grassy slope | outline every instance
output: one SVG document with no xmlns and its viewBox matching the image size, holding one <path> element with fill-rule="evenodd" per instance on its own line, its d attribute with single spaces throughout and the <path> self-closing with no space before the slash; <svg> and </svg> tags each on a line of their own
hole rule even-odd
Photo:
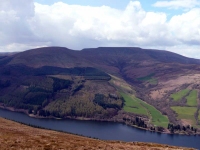
<svg viewBox="0 0 200 150">
<path fill-rule="evenodd" d="M 185 89 L 183 90 L 182 90 L 176 93 L 173 94 L 172 93 L 170 97 L 175 101 L 178 101 L 182 99 L 189 91 L 189 89 Z"/>
<path fill-rule="evenodd" d="M 152 76 L 156 75 L 153 73 L 149 75 L 143 77 L 137 78 L 139 81 L 143 81 L 148 82 L 153 85 L 157 84 L 158 83 L 157 79 Z"/>
<path fill-rule="evenodd" d="M 195 111 L 196 113 L 197 108 L 195 107 L 183 107 L 177 106 L 175 107 L 171 107 L 173 111 L 174 110 L 177 114 L 179 119 L 186 119 L 192 121 L 192 124 L 195 125 L 196 123 L 194 115 Z"/>
<path fill-rule="evenodd" d="M 148 112 L 146 108 L 143 106 L 138 98 L 134 97 L 124 93 L 121 93 L 121 94 L 123 97 L 125 101 L 125 103 L 124 108 L 123 106 L 124 111 L 129 112 L 136 114 L 139 114 L 148 116 Z"/>
<path fill-rule="evenodd" d="M 154 149 L 161 150 L 170 149 L 179 150 L 177 149 L 183 150 L 188 148 L 181 148 L 164 145 L 148 143 L 140 143 L 136 142 L 128 143 L 116 141 L 107 141 L 97 140 L 89 138 L 79 136 L 53 131 L 35 128 L 24 125 L 10 121 L 0 118 L 0 148 L 1 150 L 20 149 L 39 150 L 48 149 L 55 150 L 59 149 L 76 150 L 82 150 L 86 149 L 97 150 L 95 149 L 103 150 L 107 149 L 109 150 L 113 149 L 118 150 L 116 149 L 125 150 L 139 149 L 148 150 Z"/>
<path fill-rule="evenodd" d="M 112 84 L 119 90 L 125 101 L 125 103 L 124 108 L 123 106 L 124 111 L 131 112 L 137 114 L 149 116 L 151 119 L 152 124 L 153 124 L 157 126 L 161 126 L 166 128 L 169 122 L 167 116 L 161 115 L 163 114 L 154 107 L 139 99 L 134 96 L 135 91 L 131 89 L 130 85 L 129 85 L 124 81 L 123 80 L 116 77 L 112 76 L 112 79 L 110 83 Z"/>
<path fill-rule="evenodd" d="M 192 106 L 197 106 L 197 99 L 198 95 L 197 94 L 197 90 L 192 90 L 188 96 L 186 97 L 187 101 L 187 105 Z"/>
<path fill-rule="evenodd" d="M 124 111 L 131 112 L 137 114 L 146 115 L 150 117 L 151 119 L 152 124 L 156 125 L 157 126 L 161 126 L 166 128 L 169 122 L 167 116 L 161 115 L 163 114 L 154 107 L 139 99 L 134 96 L 128 95 L 130 94 L 121 93 L 125 101 L 125 106 L 123 107 Z"/>
<path fill-rule="evenodd" d="M 164 115 L 162 115 L 162 113 L 156 109 L 156 108 L 151 105 L 147 104 L 148 103 L 143 102 L 143 106 L 145 106 L 149 112 L 152 118 L 151 119 L 152 124 L 156 125 L 157 126 L 161 126 L 167 128 L 169 121 L 168 117 Z"/>
<path fill-rule="evenodd" d="M 200 124 L 200 112 L 199 110 L 198 117 L 198 121 Z"/>
</svg>

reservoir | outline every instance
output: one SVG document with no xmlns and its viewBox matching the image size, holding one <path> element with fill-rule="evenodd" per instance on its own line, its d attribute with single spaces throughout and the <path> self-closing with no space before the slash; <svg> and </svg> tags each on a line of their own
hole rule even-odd
<svg viewBox="0 0 200 150">
<path fill-rule="evenodd" d="M 132 127 L 119 123 L 104 122 L 92 121 L 86 121 L 67 119 L 62 120 L 52 119 L 44 119 L 32 118 L 23 113 L 8 111 L 9 110 L 0 109 L 0 117 L 1 117 L 24 123 L 38 126 L 54 130 L 60 130 L 71 133 L 91 137 L 98 138 L 104 140 L 117 140 L 129 142 L 137 141 L 140 142 L 150 142 L 164 144 L 172 145 L 174 146 L 191 147 L 195 148 L 200 149 L 200 136 L 195 136 L 177 135 L 173 135 L 157 133 L 143 130 Z"/>
</svg>

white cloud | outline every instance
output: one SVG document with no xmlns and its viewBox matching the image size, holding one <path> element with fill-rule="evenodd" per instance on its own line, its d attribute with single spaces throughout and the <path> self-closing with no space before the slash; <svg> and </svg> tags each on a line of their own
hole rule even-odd
<svg viewBox="0 0 200 150">
<path fill-rule="evenodd" d="M 26 18 L 33 16 L 34 16 L 34 5 L 33 0 L 19 0 L 15 1 L 11 0 L 0 0 L 0 10 L 7 13 L 13 13 L 15 17 Z"/>
<path fill-rule="evenodd" d="M 177 40 L 183 44 L 194 45 L 200 45 L 200 9 L 194 8 L 188 12 L 181 15 L 175 16 L 172 17 L 168 24 L 171 33 L 174 34 L 174 38 L 175 36 Z"/>
<path fill-rule="evenodd" d="M 35 16 L 34 5 L 33 0 L 20 0 L 16 1 L 10 0 L 0 0 L 0 23 L 1 21 L 0 28 L 0 51 L 4 51 L 8 49 L 5 47 L 13 47 L 11 46 L 15 44 L 14 43 L 22 44 L 26 44 L 31 43 L 35 40 L 36 40 L 32 33 L 31 28 L 30 30 L 29 19 L 30 19 Z M 18 49 L 17 48 L 16 46 L 14 50 Z"/>
<path fill-rule="evenodd" d="M 131 1 L 127 6 L 125 10 L 118 10 L 107 6 L 97 7 L 73 5 L 69 5 L 61 2 L 56 3 L 52 5 L 44 5 L 37 3 L 33 3 L 33 0 L 20 0 L 21 3 L 14 4 L 11 0 L 5 2 L 0 0 L 0 22 L 1 20 L 0 29 L 0 51 L 14 51 L 23 50 L 35 47 L 44 46 L 63 46 L 74 49 L 80 49 L 88 47 L 111 46 L 138 46 L 148 48 L 166 49 L 185 55 L 192 57 L 197 56 L 195 54 L 200 47 L 199 38 L 200 40 L 200 9 L 196 8 L 191 9 L 187 12 L 173 17 L 168 21 L 167 14 L 160 12 L 148 12 L 143 9 L 139 1 Z M 22 3 L 26 3 L 26 8 L 22 5 Z M 191 47 L 195 49 L 193 54 Z"/>
<path fill-rule="evenodd" d="M 106 6 L 98 7 L 79 6 L 75 5 L 74 6 L 65 4 L 60 2 L 55 4 L 51 6 L 44 6 L 36 3 L 36 17 L 34 17 L 31 24 L 34 24 L 34 31 L 40 38 L 45 39 L 50 41 L 54 44 L 66 45 L 73 48 L 83 48 L 83 44 L 87 47 L 93 47 L 107 45 L 109 42 L 109 45 L 113 44 L 114 45 L 120 43 L 124 46 L 124 43 L 129 43 L 129 45 L 136 45 L 140 46 L 146 44 L 150 45 L 154 45 L 153 41 L 154 42 L 161 42 L 160 39 L 166 33 L 162 32 L 167 28 L 165 25 L 166 19 L 166 14 L 162 13 L 145 12 L 141 7 L 140 3 L 136 1 L 137 2 L 130 2 L 127 7 L 124 11 L 117 10 Z M 158 29 L 163 30 L 163 31 L 158 31 Z"/>
<path fill-rule="evenodd" d="M 16 52 L 20 51 L 27 50 L 35 48 L 44 47 L 47 45 L 48 45 L 48 43 L 44 44 L 46 43 L 36 43 L 32 44 L 34 43 L 30 44 L 18 43 L 9 43 L 9 44 L 2 46 L 0 46 L 0 50 L 2 50 L 2 52 Z"/>
<path fill-rule="evenodd" d="M 199 0 L 161 0 L 163 1 L 158 1 L 154 4 L 152 5 L 155 7 L 166 7 L 172 9 L 176 9 L 183 8 L 185 9 L 190 8 L 190 9 L 200 5 L 200 4 Z"/>
</svg>

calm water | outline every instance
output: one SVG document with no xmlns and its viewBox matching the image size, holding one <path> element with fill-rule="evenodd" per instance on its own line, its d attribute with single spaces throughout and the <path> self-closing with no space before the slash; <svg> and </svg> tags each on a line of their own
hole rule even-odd
<svg viewBox="0 0 200 150">
<path fill-rule="evenodd" d="M 131 127 L 118 123 L 101 122 L 93 121 L 83 121 L 67 119 L 66 120 L 46 119 L 40 119 L 32 118 L 22 113 L 14 112 L 13 112 L 6 110 L 0 109 L 0 117 L 2 117 L 21 122 L 25 123 L 39 126 L 55 130 L 61 130 L 72 133 L 79 134 L 86 136 L 94 137 L 105 140 L 116 140 L 127 141 L 152 142 L 156 143 L 167 144 L 176 146 L 191 147 L 195 148 L 200 149 L 200 136 L 194 136 L 174 135 L 170 135 L 150 132 Z"/>
</svg>

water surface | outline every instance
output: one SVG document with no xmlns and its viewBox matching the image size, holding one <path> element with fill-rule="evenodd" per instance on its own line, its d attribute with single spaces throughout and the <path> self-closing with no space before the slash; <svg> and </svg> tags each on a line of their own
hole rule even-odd
<svg viewBox="0 0 200 150">
<path fill-rule="evenodd" d="M 119 123 L 104 122 L 92 121 L 86 121 L 67 119 L 63 120 L 49 119 L 44 119 L 32 118 L 23 113 L 8 111 L 9 110 L 0 109 L 0 117 L 7 118 L 12 120 L 42 127 L 47 128 L 54 130 L 61 130 L 63 131 L 86 136 L 98 138 L 104 140 L 117 140 L 129 142 L 133 141 L 144 142 L 150 142 L 163 144 L 167 144 L 176 146 L 189 147 L 200 149 L 200 136 L 173 135 L 156 133 L 139 129 L 132 127 Z"/>
</svg>

